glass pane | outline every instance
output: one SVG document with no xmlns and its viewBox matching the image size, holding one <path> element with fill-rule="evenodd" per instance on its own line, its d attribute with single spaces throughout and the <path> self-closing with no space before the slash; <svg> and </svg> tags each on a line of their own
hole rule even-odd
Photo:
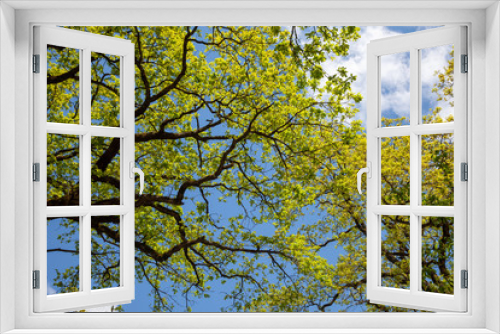
<svg viewBox="0 0 500 334">
<path fill-rule="evenodd" d="M 422 205 L 454 206 L 454 139 L 453 134 L 440 134 L 438 135 L 425 135 L 421 136 L 422 152 Z"/>
<path fill-rule="evenodd" d="M 47 294 L 49 295 L 62 293 L 75 292 L 79 291 L 79 249 L 80 217 L 69 217 L 67 218 L 48 218 L 47 223 Z"/>
<path fill-rule="evenodd" d="M 408 216 L 381 216 L 381 254 L 382 258 L 381 265 L 381 286 L 386 287 L 410 289 L 410 221 Z"/>
<path fill-rule="evenodd" d="M 91 86 L 92 98 L 91 116 L 92 120 L 90 124 L 95 125 L 116 127 L 120 127 L 120 57 L 116 56 L 92 52 L 92 63 L 91 68 L 92 82 Z"/>
<path fill-rule="evenodd" d="M 47 134 L 47 206 L 80 206 L 79 171 L 79 154 L 80 140 L 78 135 L 51 134 Z"/>
<path fill-rule="evenodd" d="M 454 284 L 453 274 L 454 268 L 454 219 L 450 217 L 422 217 L 422 290 L 428 292 L 432 292 L 448 294 L 453 294 Z"/>
<path fill-rule="evenodd" d="M 120 224 L 121 216 L 91 216 L 92 242 L 92 289 L 100 289 L 120 286 Z"/>
<path fill-rule="evenodd" d="M 410 56 L 409 52 L 404 52 L 395 54 L 380 56 L 380 75 L 381 121 L 381 127 L 389 126 L 410 125 Z"/>
<path fill-rule="evenodd" d="M 422 100 L 421 102 L 422 124 L 452 122 L 454 114 L 454 100 L 453 96 L 454 72 L 454 50 L 453 45 L 445 45 L 431 48 L 422 49 L 420 53 L 421 59 L 421 94 Z"/>
<path fill-rule="evenodd" d="M 401 136 L 403 137 L 381 138 L 381 205 L 406 205 L 410 203 L 410 136 Z"/>
<path fill-rule="evenodd" d="M 47 122 L 79 124 L 79 100 L 80 96 L 79 73 L 79 68 L 80 50 L 56 46 L 48 45 L 47 48 Z"/>
<path fill-rule="evenodd" d="M 91 188 L 92 194 L 91 199 L 92 205 L 120 205 L 120 138 L 96 137 L 92 137 L 91 141 L 92 157 L 92 184 Z"/>
</svg>

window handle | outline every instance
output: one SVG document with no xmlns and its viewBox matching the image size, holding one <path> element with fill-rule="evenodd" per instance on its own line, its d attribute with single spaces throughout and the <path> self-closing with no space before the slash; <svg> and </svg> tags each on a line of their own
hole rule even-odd
<svg viewBox="0 0 500 334">
<path fill-rule="evenodd" d="M 130 162 L 130 178 L 134 179 L 135 175 L 135 173 L 139 174 L 140 182 L 140 189 L 139 194 L 142 195 L 144 188 L 144 172 L 139 168 L 135 167 L 135 162 L 131 161 L 133 162 Z"/>
<path fill-rule="evenodd" d="M 363 168 L 360 169 L 357 173 L 357 188 L 360 195 L 362 195 L 361 182 L 361 178 L 363 173 L 366 173 L 368 179 L 371 178 L 371 162 L 367 162 L 367 167 Z"/>
</svg>

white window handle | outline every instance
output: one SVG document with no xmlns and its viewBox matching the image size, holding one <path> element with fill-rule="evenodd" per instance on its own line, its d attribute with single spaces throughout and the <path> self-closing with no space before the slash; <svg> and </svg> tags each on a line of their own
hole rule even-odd
<svg viewBox="0 0 500 334">
<path fill-rule="evenodd" d="M 135 175 L 135 173 L 139 174 L 140 180 L 140 190 L 139 194 L 141 195 L 143 193 L 144 187 L 144 173 L 140 168 L 136 168 L 135 166 L 135 162 L 131 161 L 133 162 L 130 162 L 130 169 L 129 167 L 130 174 L 130 178 L 134 179 Z"/>
<path fill-rule="evenodd" d="M 367 162 L 367 167 L 363 168 L 360 169 L 357 173 L 357 188 L 360 195 L 362 195 L 361 182 L 361 178 L 363 173 L 367 173 L 367 177 L 368 179 L 371 178 L 371 162 Z"/>
</svg>

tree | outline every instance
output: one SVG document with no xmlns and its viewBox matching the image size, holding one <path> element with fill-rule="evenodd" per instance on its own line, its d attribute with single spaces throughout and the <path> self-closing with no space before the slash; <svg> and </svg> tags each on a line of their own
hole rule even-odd
<svg viewBox="0 0 500 334">
<path fill-rule="evenodd" d="M 353 120 L 361 95 L 352 91 L 351 84 L 356 78 L 340 66 L 335 73 L 327 73 L 321 65 L 329 58 L 349 55 L 349 43 L 359 38 L 359 27 L 174 27 L 75 27 L 80 30 L 132 40 L 136 46 L 136 161 L 147 175 L 144 195 L 136 195 L 136 278 L 151 287 L 151 310 L 156 311 L 191 310 L 198 300 L 222 291 L 229 302 L 223 311 L 327 311 L 335 307 L 343 309 L 359 306 L 372 310 L 396 310 L 367 303 L 365 292 L 366 275 L 364 198 L 355 193 L 355 172 L 364 165 L 366 141 L 361 122 Z M 51 46 L 48 76 L 49 121 L 78 122 L 78 52 Z M 78 205 L 78 141 L 70 136 L 48 135 L 48 205 Z M 119 125 L 119 63 L 116 57 L 94 53 L 92 59 L 92 124 L 114 126 Z M 92 205 L 119 204 L 119 140 L 114 138 L 94 138 L 92 142 Z M 94 217 L 92 221 L 93 239 L 93 284 L 96 288 L 117 285 L 118 278 L 119 217 Z M 408 278 L 404 274 L 407 239 L 404 219 L 388 219 L 390 240 L 385 255 L 388 261 L 384 274 L 392 284 L 404 285 Z M 449 140 L 437 136 L 424 143 L 429 147 L 429 180 L 429 188 L 443 177 L 443 167 L 450 168 Z M 429 246 L 426 280 L 429 291 L 450 288 L 441 284 L 449 267 L 445 254 Z M 398 190 L 384 192 L 384 198 L 405 202 L 408 179 L 388 167 L 387 185 Z M 52 284 L 62 292 L 75 290 L 76 265 L 59 271 Z M 58 222 L 66 228 L 59 236 L 62 242 L 75 247 L 63 251 L 78 253 L 78 243 L 74 241 L 76 220 L 68 218 Z M 444 236 L 444 220 L 429 219 L 429 241 L 447 242 L 452 229 Z M 398 139 L 387 142 L 384 147 L 395 157 L 405 160 L 407 142 Z M 449 202 L 450 192 L 446 187 L 442 193 L 429 192 L 429 203 Z M 333 247 L 341 249 L 336 260 Z M 392 238 L 392 232 L 400 234 L 399 238 Z"/>
</svg>

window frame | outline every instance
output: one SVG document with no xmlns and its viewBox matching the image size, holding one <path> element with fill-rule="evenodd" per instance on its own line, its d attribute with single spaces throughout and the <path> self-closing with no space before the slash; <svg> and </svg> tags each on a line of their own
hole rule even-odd
<svg viewBox="0 0 500 334">
<path fill-rule="evenodd" d="M 367 45 L 367 86 L 367 163 L 371 168 L 371 178 L 367 179 L 367 299 L 376 304 L 388 305 L 428 310 L 444 310 L 462 312 L 467 310 L 467 291 L 461 287 L 460 280 L 461 270 L 467 270 L 467 232 L 467 182 L 461 181 L 460 169 L 462 163 L 467 163 L 466 117 L 467 113 L 467 74 L 460 71 L 462 60 L 459 55 L 467 54 L 466 28 L 462 26 L 450 26 L 430 29 L 424 31 L 373 40 Z M 454 72 L 454 122 L 442 123 L 427 124 L 423 123 L 421 77 L 423 68 L 422 59 L 422 50 L 442 45 L 452 45 L 456 51 L 457 66 Z M 422 259 L 423 235 L 422 218 L 437 216 L 453 218 L 453 264 L 454 290 L 452 294 L 430 293 L 422 290 Z M 422 204 L 422 153 L 421 142 L 424 135 L 439 135 L 450 133 L 453 137 L 454 175 L 454 204 L 450 206 L 431 206 Z M 382 216 L 405 215 L 409 220 L 409 269 L 410 283 L 408 289 L 387 287 L 382 284 Z M 409 125 L 382 126 L 383 111 L 382 104 L 382 78 L 383 72 L 382 57 L 407 52 L 409 56 L 409 84 L 410 88 Z M 409 138 L 409 203 L 405 205 L 391 205 L 382 203 L 382 170 L 384 166 L 382 155 L 382 139 Z"/>
<path fill-rule="evenodd" d="M 34 232 L 34 270 L 40 270 L 40 288 L 34 291 L 34 309 L 38 312 L 69 310 L 76 310 L 103 305 L 129 303 L 135 297 L 134 224 L 135 180 L 130 173 L 135 163 L 135 129 L 134 110 L 135 82 L 134 45 L 126 40 L 67 29 L 42 26 L 35 26 L 34 31 L 34 51 L 40 55 L 39 73 L 33 75 L 34 103 L 34 161 L 40 164 L 40 181 L 33 184 L 34 214 L 36 218 L 33 222 Z M 80 122 L 76 124 L 49 122 L 45 110 L 47 110 L 47 53 L 48 45 L 55 45 L 78 50 L 80 73 L 79 106 Z M 79 260 L 79 291 L 70 294 L 66 293 L 47 295 L 48 260 L 47 255 L 47 217 L 80 217 L 79 228 L 80 253 Z M 70 134 L 78 136 L 79 148 L 79 162 L 80 204 L 76 206 L 47 206 L 47 134 Z M 91 107 L 91 55 L 95 52 L 115 55 L 120 58 L 120 126 L 111 127 L 92 124 Z M 120 217 L 119 270 L 120 282 L 119 286 L 110 288 L 92 289 L 91 251 L 92 245 L 91 217 L 114 215 Z M 97 137 L 120 138 L 119 174 L 120 190 L 120 205 L 95 206 L 91 204 L 91 165 L 92 139 Z"/>
<path fill-rule="evenodd" d="M 15 163 L 6 165 L 6 160 L 1 160 L 0 173 L 15 169 L 15 230 L 2 218 L 2 247 L 0 257 L 2 271 L 0 312 L 3 320 L 13 314 L 7 308 L 15 303 L 14 320 L 2 326 L 1 330 L 20 329 L 63 329 L 66 334 L 69 328 L 104 329 L 95 333 L 113 329 L 136 328 L 139 321 L 147 322 L 149 328 L 163 328 L 167 331 L 182 328 L 196 328 L 196 333 L 213 329 L 224 329 L 239 332 L 252 328 L 262 332 L 266 329 L 302 328 L 304 332 L 335 332 L 334 328 L 358 328 L 365 333 L 377 328 L 398 328 L 397 333 L 417 327 L 426 332 L 444 332 L 448 329 L 468 328 L 467 332 L 489 333 L 488 327 L 496 332 L 500 330 L 498 315 L 500 300 L 499 293 L 499 230 L 495 223 L 500 215 L 498 207 L 500 177 L 496 175 L 486 183 L 484 170 L 480 166 L 489 161 L 486 170 L 498 174 L 500 138 L 495 132 L 499 118 L 494 112 L 500 105 L 497 92 L 500 86 L 499 53 L 499 35 L 500 20 L 497 2 L 487 12 L 484 8 L 494 2 L 482 3 L 465 2 L 470 9 L 435 9 L 436 2 L 445 8 L 453 5 L 435 1 L 432 8 L 416 9 L 389 9 L 391 5 L 383 1 L 370 3 L 375 9 L 349 9 L 323 8 L 324 4 L 316 3 L 309 11 L 296 5 L 289 9 L 286 2 L 275 5 L 275 9 L 264 9 L 262 3 L 249 8 L 243 6 L 221 10 L 216 2 L 209 3 L 208 8 L 177 4 L 177 8 L 155 9 L 136 10 L 132 9 L 103 10 L 94 2 L 86 2 L 88 9 L 62 9 L 57 6 L 71 6 L 67 3 L 38 1 L 26 4 L 39 8 L 15 10 L 15 24 L 9 16 L 7 23 L 2 15 L 0 23 L 15 29 L 15 71 L 7 68 L 14 60 L 4 56 L 0 59 L 2 73 L 15 74 L 15 100 L 2 101 L 1 115 L 15 128 L 15 147 L 10 149 L 4 139 L 0 144 L 2 157 L 15 157 Z M 292 24 L 327 25 L 331 24 L 372 25 L 415 25 L 464 24 L 469 27 L 469 55 L 470 59 L 468 83 L 471 88 L 468 93 L 468 142 L 470 157 L 468 217 L 470 241 L 468 247 L 469 288 L 468 292 L 469 308 L 467 313 L 407 314 L 299 314 L 295 313 L 275 314 L 34 314 L 31 283 L 32 254 L 33 186 L 30 177 L 33 138 L 32 103 L 26 96 L 32 96 L 31 54 L 33 24 L 85 25 L 193 25 L 230 24 L 235 25 L 258 24 Z M 1 96 L 13 91 L 5 79 L 1 79 Z M 8 32 L 2 28 L 0 40 L 4 54 L 10 51 L 3 48 Z M 2 188 L 1 208 L 6 207 L 7 192 Z M 6 114 L 5 105 L 15 105 L 15 113 Z M 10 287 L 4 285 L 10 280 L 15 286 L 14 292 L 6 292 Z M 13 10 L 6 8 L 9 4 L 2 3 L 2 10 L 12 15 Z M 490 255 L 488 268 L 484 259 L 487 248 Z M 483 149 L 485 145 L 492 153 L 487 156 Z M 9 247 L 15 247 L 15 255 L 9 254 Z M 6 279 L 5 268 L 13 270 Z M 492 118 L 492 122 L 484 122 L 485 116 Z M 337 1 L 338 8 L 346 3 Z M 364 5 L 361 1 L 351 7 Z M 16 0 L 8 2 L 16 7 Z M 133 2 L 126 2 L 135 6 L 141 6 Z M 492 132 L 485 136 L 485 129 Z M 494 205 L 486 206 L 485 201 Z M 488 31 L 484 23 L 489 23 Z"/>
</svg>

